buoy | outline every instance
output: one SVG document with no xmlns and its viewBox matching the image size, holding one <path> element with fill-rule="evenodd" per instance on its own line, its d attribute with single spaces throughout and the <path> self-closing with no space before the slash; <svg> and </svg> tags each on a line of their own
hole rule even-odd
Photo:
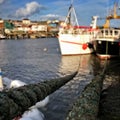
<svg viewBox="0 0 120 120">
<path fill-rule="evenodd" d="M 46 52 L 47 50 L 47 48 L 45 48 L 42 50 Z"/>
<path fill-rule="evenodd" d="M 4 90 L 3 89 L 3 85 L 2 76 L 2 72 L 0 67 L 0 91 Z"/>
<path fill-rule="evenodd" d="M 83 50 L 86 50 L 88 46 L 87 44 L 83 44 L 82 47 Z"/>
</svg>

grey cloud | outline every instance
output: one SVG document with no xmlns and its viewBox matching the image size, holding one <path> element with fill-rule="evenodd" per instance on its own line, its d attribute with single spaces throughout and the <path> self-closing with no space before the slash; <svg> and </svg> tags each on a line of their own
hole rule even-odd
<svg viewBox="0 0 120 120">
<path fill-rule="evenodd" d="M 0 0 L 0 4 L 1 4 L 6 0 Z"/>
</svg>

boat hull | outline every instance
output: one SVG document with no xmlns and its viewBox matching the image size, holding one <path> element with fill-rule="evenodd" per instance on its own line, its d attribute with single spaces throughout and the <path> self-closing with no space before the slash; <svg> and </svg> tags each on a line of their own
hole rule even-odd
<svg viewBox="0 0 120 120">
<path fill-rule="evenodd" d="M 90 40 L 90 36 L 88 35 L 81 35 L 67 34 L 62 34 L 58 37 L 61 53 L 63 55 L 70 55 L 85 54 L 89 54 L 93 52 L 93 48 L 91 43 Z"/>
<path fill-rule="evenodd" d="M 101 59 L 108 59 L 118 57 L 120 57 L 120 40 L 112 40 L 114 41 L 110 40 L 112 41 L 107 40 L 109 41 L 105 40 L 96 40 L 94 43 L 94 47 L 96 55 Z"/>
</svg>

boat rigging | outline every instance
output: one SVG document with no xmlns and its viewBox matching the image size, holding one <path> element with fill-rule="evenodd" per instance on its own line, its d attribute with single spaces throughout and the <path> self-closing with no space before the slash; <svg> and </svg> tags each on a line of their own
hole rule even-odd
<svg viewBox="0 0 120 120">
<path fill-rule="evenodd" d="M 113 9 L 112 12 L 113 10 L 112 14 L 108 15 L 106 18 L 105 24 L 102 26 L 105 28 L 109 28 L 110 26 L 110 20 L 113 19 L 120 19 L 120 15 L 117 14 L 118 4 L 118 2 L 115 2 L 114 5 Z"/>
</svg>

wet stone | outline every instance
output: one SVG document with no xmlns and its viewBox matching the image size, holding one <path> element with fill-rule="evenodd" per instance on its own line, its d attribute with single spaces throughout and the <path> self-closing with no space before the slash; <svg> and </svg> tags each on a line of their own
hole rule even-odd
<svg viewBox="0 0 120 120">
<path fill-rule="evenodd" d="M 100 105 L 99 116 L 100 120 L 108 120 L 106 119 L 113 120 L 120 120 L 120 83 L 119 79 L 116 79 L 116 81 L 111 82 L 111 85 L 107 86 L 106 89 L 104 89 L 103 93 L 102 93 L 100 101 Z M 106 80 L 107 82 L 107 79 Z"/>
</svg>

